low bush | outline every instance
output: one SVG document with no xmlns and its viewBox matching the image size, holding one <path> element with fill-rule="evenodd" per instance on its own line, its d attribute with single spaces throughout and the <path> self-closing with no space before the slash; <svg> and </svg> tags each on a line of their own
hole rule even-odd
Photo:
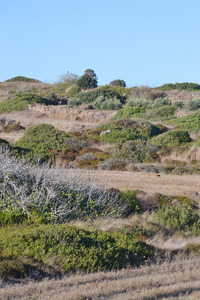
<svg viewBox="0 0 200 300">
<path fill-rule="evenodd" d="M 152 109 L 158 108 L 162 106 L 171 105 L 171 102 L 169 98 L 167 97 L 163 97 L 165 98 L 157 98 L 151 103 L 151 107 L 148 107 Z"/>
<path fill-rule="evenodd" d="M 184 108 L 186 111 L 194 111 L 200 109 L 200 99 L 192 99 L 185 103 Z"/>
<path fill-rule="evenodd" d="M 18 228 L 14 227 L 5 228 L 0 230 L 0 238 L 1 256 L 4 262 L 8 258 L 13 258 L 22 264 L 9 269 L 4 267 L 1 259 L 0 264 L 0 277 L 6 277 L 10 276 L 17 277 L 24 277 L 28 275 L 23 267 L 24 261 L 29 261 L 29 270 L 33 268 L 37 264 L 53 268 L 56 271 L 62 273 L 81 271 L 87 272 L 104 271 L 114 269 L 120 269 L 129 266 L 138 266 L 152 256 L 152 252 L 144 242 L 139 242 L 136 235 L 132 233 L 127 234 L 122 232 L 110 233 L 95 230 L 91 231 L 77 228 L 75 226 L 59 225 L 55 226 L 49 225 L 42 225 L 38 226 L 31 226 Z"/>
<path fill-rule="evenodd" d="M 33 126 L 27 129 L 23 137 L 18 141 L 13 144 L 14 150 L 13 148 L 13 152 L 17 157 L 22 155 L 28 159 L 35 160 L 35 158 L 39 158 L 42 163 L 47 160 L 53 155 L 52 151 L 56 149 L 64 153 L 66 148 L 71 144 L 74 145 L 71 138 L 68 142 L 69 135 L 55 128 L 51 125 L 47 124 L 41 124 Z"/>
<path fill-rule="evenodd" d="M 112 120 L 128 118 L 139 118 L 141 113 L 143 113 L 146 111 L 143 108 L 139 107 L 131 107 L 127 106 L 123 108 L 118 111 L 116 115 L 112 118 Z"/>
<path fill-rule="evenodd" d="M 184 231 L 188 231 L 192 233 L 199 233 L 200 231 L 200 218 L 196 211 L 186 205 L 181 204 L 177 203 L 172 203 L 172 204 L 158 209 L 158 210 L 154 217 L 154 221 L 159 224 L 166 227 L 168 229 L 173 230 Z"/>
<path fill-rule="evenodd" d="M 14 77 L 5 81 L 6 82 L 30 82 L 37 83 L 41 82 L 41 81 L 34 79 L 23 76 L 16 76 L 18 77 Z"/>
<path fill-rule="evenodd" d="M 198 110 L 197 112 L 189 114 L 189 115 L 181 117 L 175 118 L 177 119 L 167 121 L 167 124 L 172 125 L 174 125 L 179 126 L 180 130 L 186 130 L 191 133 L 196 133 L 199 131 L 200 125 L 200 113 Z"/>
<path fill-rule="evenodd" d="M 149 105 L 152 103 L 149 100 L 140 98 L 131 98 L 126 102 L 126 106 L 131 107 L 139 107 L 144 109 L 145 111 L 148 107 L 149 109 Z"/>
<path fill-rule="evenodd" d="M 113 146 L 108 150 L 110 154 L 113 158 L 124 159 L 132 159 L 130 160 L 134 162 L 137 163 L 149 162 L 154 161 L 159 159 L 159 157 L 157 153 L 159 149 L 159 148 L 154 145 L 151 144 L 151 142 L 147 143 L 146 141 L 138 139 L 139 140 L 131 141 L 119 142 L 114 146 Z"/>
<path fill-rule="evenodd" d="M 36 93 L 32 92 L 22 92 L 20 93 L 9 93 L 8 98 L 3 101 L 0 104 L 0 113 L 12 111 L 22 111 L 30 104 L 36 103 L 45 104 L 45 99 L 40 96 Z"/>
<path fill-rule="evenodd" d="M 121 141 L 123 141 L 141 139 L 147 140 L 154 136 L 159 134 L 163 131 L 158 127 L 148 122 L 140 120 L 126 119 L 122 119 L 120 120 L 112 121 L 112 122 L 105 124 L 102 125 L 95 130 L 88 131 L 88 138 L 92 139 L 96 139 L 100 141 L 102 141 L 114 143 Z M 106 133 L 107 129 L 108 130 L 110 131 Z"/>
<path fill-rule="evenodd" d="M 143 118 L 152 121 L 164 121 L 175 118 L 175 113 L 177 110 L 178 109 L 174 106 L 166 105 L 148 111 L 140 116 Z"/>
<path fill-rule="evenodd" d="M 173 105 L 178 108 L 183 109 L 185 105 L 185 102 L 182 100 L 178 100 L 174 102 Z"/>
<path fill-rule="evenodd" d="M 123 102 L 123 97 L 117 92 L 116 92 L 114 88 L 110 87 L 106 86 L 108 87 L 102 87 L 94 89 L 93 91 L 85 92 L 78 93 L 75 97 L 69 100 L 69 106 L 73 107 L 74 106 L 80 105 L 84 103 L 91 103 L 98 99 L 97 98 L 101 96 L 105 99 L 112 99 L 116 98 L 117 99 L 121 101 L 119 102 Z"/>
<path fill-rule="evenodd" d="M 184 83 L 177 83 L 173 84 L 171 83 L 165 84 L 157 88 L 158 89 L 166 91 L 171 90 L 184 90 L 193 91 L 198 90 L 200 89 L 200 85 L 196 83 L 182 82 Z"/>
<path fill-rule="evenodd" d="M 191 139 L 189 134 L 187 131 L 179 130 L 171 130 L 151 139 L 151 143 L 155 145 L 164 146 L 182 146 L 186 144 L 191 142 Z"/>
<path fill-rule="evenodd" d="M 121 108 L 122 107 L 122 103 L 121 103 L 120 99 L 116 98 L 117 97 L 111 98 L 107 98 L 103 96 L 99 96 L 95 101 L 93 104 L 96 109 L 103 110 L 117 110 Z"/>
</svg>

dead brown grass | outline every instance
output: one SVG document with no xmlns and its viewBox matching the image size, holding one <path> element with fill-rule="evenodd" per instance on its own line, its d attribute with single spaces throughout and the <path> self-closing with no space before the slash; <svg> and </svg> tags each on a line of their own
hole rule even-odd
<svg viewBox="0 0 200 300">
<path fill-rule="evenodd" d="M 162 174 L 158 177 L 156 174 L 146 173 L 133 172 L 113 171 L 106 171 L 102 170 L 94 171 L 96 170 L 86 171 L 81 172 L 85 172 L 85 176 L 94 177 L 99 179 L 108 186 L 122 190 L 131 189 L 136 189 L 144 191 L 150 194 L 157 192 L 167 195 L 189 195 L 195 192 L 200 193 L 200 175 L 181 175 L 183 176 L 175 175 L 171 175 Z"/>
<path fill-rule="evenodd" d="M 17 299 L 54 299 L 59 300 L 64 299 L 68 300 L 104 299 L 167 299 L 171 298 L 182 299 L 183 296 L 188 296 L 194 294 L 199 295 L 200 291 L 200 274 L 199 270 L 200 264 L 200 257 L 190 259 L 181 259 L 171 262 L 166 262 L 159 264 L 155 264 L 148 266 L 143 266 L 137 269 L 128 269 L 116 272 L 98 273 L 81 275 L 77 274 L 72 276 L 65 277 L 59 280 L 45 280 L 38 283 L 31 281 L 25 283 L 8 285 L 2 282 L 0 286 L 0 300 Z"/>
</svg>

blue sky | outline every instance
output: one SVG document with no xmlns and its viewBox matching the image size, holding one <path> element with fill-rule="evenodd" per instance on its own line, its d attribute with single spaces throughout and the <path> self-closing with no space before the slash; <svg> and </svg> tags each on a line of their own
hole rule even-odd
<svg viewBox="0 0 200 300">
<path fill-rule="evenodd" d="M 19 75 L 38 79 L 45 82 L 53 83 L 58 80 L 60 75 L 69 72 L 82 75 L 87 68 L 93 69 L 97 75 L 99 85 L 104 85 L 115 79 L 124 79 L 128 87 L 134 86 L 147 85 L 152 87 L 171 82 L 191 82 L 200 83 L 200 23 L 199 19 L 200 7 L 199 0 L 111 0 L 28 0 L 7 0 L 1 2 L 1 13 L 0 24 L 1 28 L 0 47 L 0 82 Z"/>
</svg>

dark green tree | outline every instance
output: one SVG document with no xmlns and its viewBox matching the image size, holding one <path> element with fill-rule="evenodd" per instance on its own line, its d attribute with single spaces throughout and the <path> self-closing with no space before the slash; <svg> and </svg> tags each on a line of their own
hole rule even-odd
<svg viewBox="0 0 200 300">
<path fill-rule="evenodd" d="M 77 84 L 80 89 L 84 89 L 84 90 L 97 87 L 97 79 L 96 75 L 92 69 L 87 69 L 86 71 L 85 69 L 85 74 L 82 76 L 77 80 Z"/>
<path fill-rule="evenodd" d="M 111 86 L 115 86 L 126 87 L 126 84 L 124 80 L 116 79 L 118 80 L 111 81 L 109 85 Z"/>
</svg>

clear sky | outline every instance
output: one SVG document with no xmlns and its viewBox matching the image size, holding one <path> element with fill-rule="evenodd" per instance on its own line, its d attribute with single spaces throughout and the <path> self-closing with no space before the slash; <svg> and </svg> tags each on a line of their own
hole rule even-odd
<svg viewBox="0 0 200 300">
<path fill-rule="evenodd" d="M 0 39 L 0 82 L 15 76 L 25 76 L 51 83 L 57 81 L 60 75 L 68 72 L 83 75 L 87 68 L 93 69 L 98 77 L 98 85 L 104 85 L 115 79 L 124 79 L 128 87 L 146 85 L 153 87 L 172 82 L 191 82 L 200 83 L 200 0 L 59 0 L 7 0 L 1 2 L 1 9 L 0 26 L 1 30 Z"/>
</svg>

